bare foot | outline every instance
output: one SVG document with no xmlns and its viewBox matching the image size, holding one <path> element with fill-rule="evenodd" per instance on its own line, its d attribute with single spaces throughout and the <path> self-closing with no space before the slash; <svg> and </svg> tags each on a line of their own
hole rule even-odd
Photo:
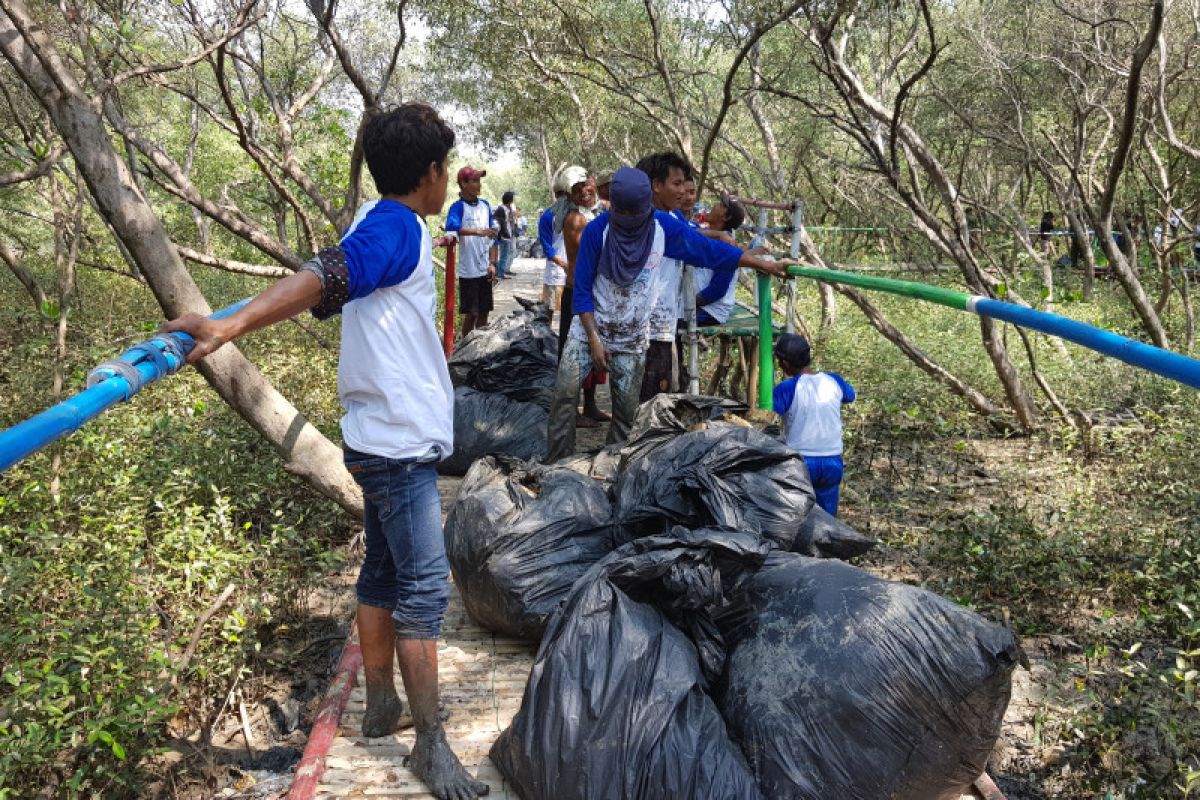
<svg viewBox="0 0 1200 800">
<path fill-rule="evenodd" d="M 404 710 L 403 704 L 394 690 L 390 692 L 382 691 L 375 693 L 368 692 L 367 708 L 363 718 L 362 729 L 362 736 L 369 738 L 374 738 L 389 735 L 397 730 Z"/>
<path fill-rule="evenodd" d="M 611 421 L 611 415 L 603 411 L 597 407 L 593 407 L 589 408 L 585 408 L 583 413 L 587 417 L 598 422 L 607 422 Z"/>
<path fill-rule="evenodd" d="M 472 779 L 448 745 L 443 728 L 439 726 L 429 731 L 418 731 L 409 766 L 439 800 L 470 800 L 488 794 L 489 788 L 486 784 Z"/>
<path fill-rule="evenodd" d="M 576 428 L 595 428 L 599 427 L 599 423 L 589 416 L 582 414 L 578 414 L 576 421 Z"/>
</svg>

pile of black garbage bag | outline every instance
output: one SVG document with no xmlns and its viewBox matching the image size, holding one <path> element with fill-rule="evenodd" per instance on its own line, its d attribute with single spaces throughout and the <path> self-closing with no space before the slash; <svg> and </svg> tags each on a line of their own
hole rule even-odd
<svg viewBox="0 0 1200 800">
<path fill-rule="evenodd" d="M 475 461 L 488 454 L 502 454 L 529 460 L 541 460 L 546 456 L 548 415 L 557 373 L 558 343 L 545 306 L 518 299 L 523 308 L 469 333 L 456 347 L 448 362 L 451 381 L 455 388 L 454 423 L 454 453 L 438 465 L 442 474 L 463 475 Z"/>
<path fill-rule="evenodd" d="M 501 457 L 481 459 L 470 469 L 446 523 L 447 551 L 468 614 L 492 631 L 541 641 L 520 711 L 492 748 L 492 760 L 524 800 L 723 798 L 897 798 L 904 800 L 956 800 L 985 768 L 1007 708 L 1012 671 L 1023 656 L 1012 633 L 931 592 L 876 577 L 841 560 L 861 554 L 876 543 L 816 507 L 804 459 L 738 418 L 744 406 L 714 398 L 665 395 L 644 404 L 626 444 L 547 466 Z"/>
<path fill-rule="evenodd" d="M 445 542 L 454 577 L 468 614 L 482 626 L 497 633 L 538 641 L 549 617 L 556 611 L 576 580 L 612 550 L 612 507 L 604 490 L 589 478 L 567 468 L 541 465 L 501 456 L 488 456 L 475 463 L 465 479 L 445 523 Z"/>
</svg>

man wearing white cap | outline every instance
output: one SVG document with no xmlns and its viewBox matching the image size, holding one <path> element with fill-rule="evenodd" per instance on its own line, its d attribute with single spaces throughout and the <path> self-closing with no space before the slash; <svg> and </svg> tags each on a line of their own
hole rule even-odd
<svg viewBox="0 0 1200 800">
<path fill-rule="evenodd" d="M 552 218 L 552 244 L 554 256 L 547 258 L 543 278 L 542 300 L 550 310 L 550 318 L 552 325 L 554 312 L 560 308 L 564 288 L 567 284 L 567 269 L 568 264 L 563 236 L 563 225 L 568 211 L 579 206 L 584 200 L 582 193 L 584 186 L 588 184 L 588 175 L 584 168 L 573 165 L 565 168 L 556 175 L 554 186 L 556 200 L 546 214 Z M 595 203 L 593 186 L 589 207 Z M 577 186 L 581 187 L 579 193 L 572 190 Z"/>
</svg>

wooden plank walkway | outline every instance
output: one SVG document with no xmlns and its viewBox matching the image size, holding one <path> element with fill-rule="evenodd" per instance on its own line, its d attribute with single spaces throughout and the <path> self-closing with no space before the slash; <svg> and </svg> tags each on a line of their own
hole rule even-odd
<svg viewBox="0 0 1200 800">
<path fill-rule="evenodd" d="M 519 800 L 486 756 L 493 742 L 518 710 L 537 646 L 516 640 L 497 637 L 474 624 L 466 614 L 457 589 L 452 587 L 450 603 L 439 651 L 439 671 L 442 700 L 450 714 L 445 726 L 449 742 L 471 774 L 491 787 L 490 797 Z M 434 798 L 406 765 L 415 737 L 411 726 L 390 736 L 371 739 L 361 737 L 361 723 L 366 704 L 361 673 L 342 716 L 337 736 L 331 747 L 314 797 L 329 800 L 336 798 Z M 402 682 L 397 670 L 396 683 L 403 697 Z"/>
</svg>

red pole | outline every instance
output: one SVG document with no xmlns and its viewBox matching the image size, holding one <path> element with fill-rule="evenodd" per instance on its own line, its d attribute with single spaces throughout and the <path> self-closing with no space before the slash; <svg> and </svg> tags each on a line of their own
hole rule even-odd
<svg viewBox="0 0 1200 800">
<path fill-rule="evenodd" d="M 331 746 L 338 733 L 338 724 L 343 710 L 355 685 L 362 660 L 359 644 L 353 641 L 356 627 L 352 624 L 335 674 L 320 707 L 301 760 L 296 769 L 294 778 L 287 800 L 312 800 L 324 770 L 327 757 Z"/>
<path fill-rule="evenodd" d="M 454 349 L 455 315 L 456 265 L 456 240 L 448 237 L 445 244 L 447 251 L 445 262 L 444 320 L 443 346 L 446 357 L 450 356 Z"/>
</svg>

